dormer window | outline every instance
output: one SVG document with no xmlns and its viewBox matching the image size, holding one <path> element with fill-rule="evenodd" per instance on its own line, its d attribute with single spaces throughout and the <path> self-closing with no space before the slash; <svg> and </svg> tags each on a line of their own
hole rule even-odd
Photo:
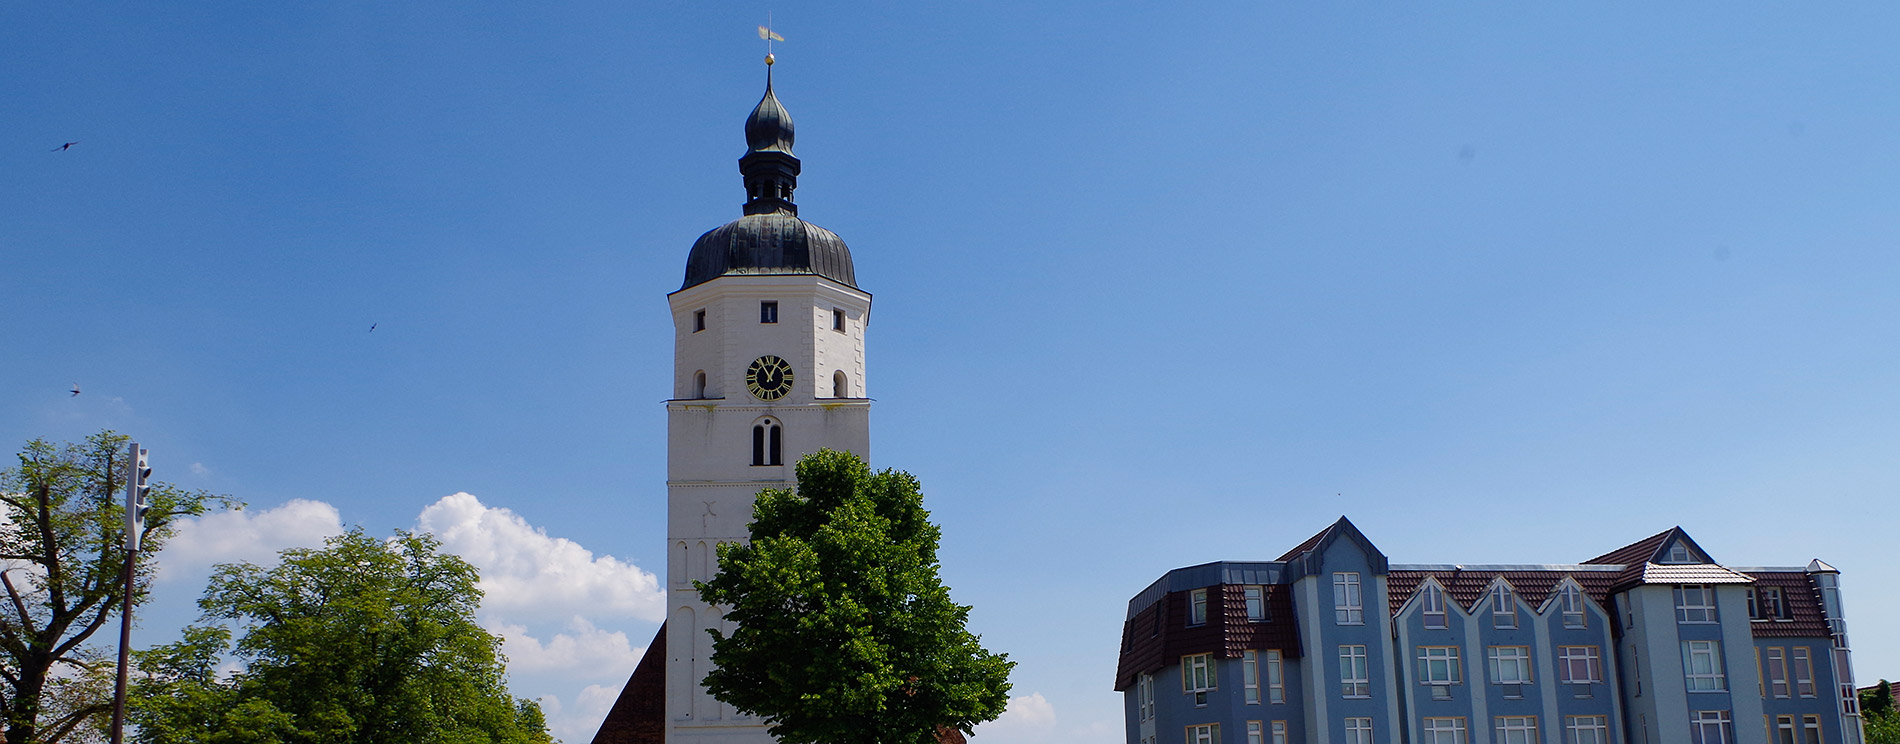
<svg viewBox="0 0 1900 744">
<path fill-rule="evenodd" d="M 1207 620 L 1207 610 L 1208 604 L 1207 589 L 1194 589 L 1190 594 L 1190 603 L 1188 625 L 1195 626 L 1205 624 Z"/>
<path fill-rule="evenodd" d="M 1698 562 L 1695 555 L 1683 541 L 1677 541 L 1669 550 L 1662 562 L 1668 564 L 1685 564 Z"/>
<path fill-rule="evenodd" d="M 777 301 L 762 301 L 760 307 L 760 322 L 763 324 L 774 324 L 778 322 L 778 313 L 779 305 Z"/>
<path fill-rule="evenodd" d="M 1246 585 L 1243 590 L 1247 616 L 1250 621 L 1257 622 L 1263 622 L 1269 619 L 1264 597 L 1264 586 L 1258 585 Z"/>
<path fill-rule="evenodd" d="M 1439 629 L 1448 628 L 1448 616 L 1443 592 L 1435 586 L 1429 584 L 1421 594 L 1423 610 L 1423 623 L 1425 628 Z"/>
<path fill-rule="evenodd" d="M 1494 586 L 1492 597 L 1492 606 L 1493 624 L 1495 628 L 1518 628 L 1516 604 L 1515 598 L 1509 588 L 1501 583 Z"/>
</svg>

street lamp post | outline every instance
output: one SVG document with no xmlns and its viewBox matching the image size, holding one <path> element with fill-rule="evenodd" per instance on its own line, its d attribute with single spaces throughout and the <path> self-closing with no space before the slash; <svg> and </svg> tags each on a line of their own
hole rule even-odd
<svg viewBox="0 0 1900 744">
<path fill-rule="evenodd" d="M 125 562 L 123 570 L 123 599 L 121 628 L 110 740 L 112 744 L 122 744 L 129 668 L 129 653 L 134 587 L 134 571 L 144 513 L 148 507 L 146 499 L 151 471 L 147 458 L 148 452 L 133 441 L 129 446 L 130 471 L 127 484 L 125 511 Z"/>
</svg>

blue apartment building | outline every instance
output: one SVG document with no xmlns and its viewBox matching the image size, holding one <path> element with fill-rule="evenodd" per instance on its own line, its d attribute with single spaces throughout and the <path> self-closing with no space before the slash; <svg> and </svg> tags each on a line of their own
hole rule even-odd
<svg viewBox="0 0 1900 744">
<path fill-rule="evenodd" d="M 1345 517 L 1271 562 L 1213 562 L 1169 571 L 1129 601 L 1114 688 L 1124 693 L 1126 741 L 1139 744 L 1863 744 L 1836 569 L 1816 559 L 1804 567 L 1730 567 L 1716 563 L 1678 527 L 1577 564 L 1487 565 L 1393 564 Z"/>
</svg>

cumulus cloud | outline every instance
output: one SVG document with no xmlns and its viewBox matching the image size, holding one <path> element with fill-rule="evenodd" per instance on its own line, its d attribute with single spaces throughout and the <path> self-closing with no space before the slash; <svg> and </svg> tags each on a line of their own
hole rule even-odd
<svg viewBox="0 0 1900 744">
<path fill-rule="evenodd" d="M 271 509 L 229 511 L 182 519 L 177 524 L 177 531 L 159 555 L 159 580 L 166 581 L 203 574 L 212 564 L 241 561 L 261 563 L 272 561 L 279 550 L 294 547 L 317 547 L 326 538 L 343 532 L 338 510 L 326 502 L 295 499 Z"/>
<path fill-rule="evenodd" d="M 201 462 L 194 462 L 189 467 L 190 472 L 199 476 L 207 476 L 213 471 Z"/>
<path fill-rule="evenodd" d="M 480 570 L 484 612 L 513 620 L 550 620 L 556 622 L 583 615 L 595 618 L 633 618 L 657 622 L 663 619 L 665 595 L 655 574 L 605 554 L 600 556 L 570 540 L 552 537 L 508 509 L 489 507 L 469 493 L 447 495 L 423 510 L 417 519 L 418 529 L 436 534 L 446 550 L 467 559 Z"/>
<path fill-rule="evenodd" d="M 593 684 L 581 689 L 572 707 L 563 705 L 560 699 L 551 695 L 539 698 L 549 725 L 550 732 L 555 738 L 570 742 L 591 740 L 604 720 L 621 691 L 619 685 L 605 685 Z"/>
<path fill-rule="evenodd" d="M 976 726 L 971 739 L 991 744 L 1002 744 L 1006 742 L 1039 742 L 1047 740 L 1057 723 L 1055 707 L 1039 692 L 1028 695 L 1010 698 L 1003 714 L 994 721 Z"/>
<path fill-rule="evenodd" d="M 571 619 L 565 632 L 558 633 L 545 642 L 534 637 L 524 625 L 499 624 L 489 629 L 503 638 L 503 653 L 508 657 L 508 666 L 511 671 L 530 674 L 557 671 L 570 678 L 588 679 L 625 676 L 637 663 L 645 648 L 633 648 L 624 632 L 602 630 L 586 619 L 578 616 Z"/>
</svg>

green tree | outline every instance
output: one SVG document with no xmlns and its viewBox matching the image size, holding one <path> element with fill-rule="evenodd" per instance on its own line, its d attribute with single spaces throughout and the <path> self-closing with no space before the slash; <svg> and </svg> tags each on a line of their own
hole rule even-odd
<svg viewBox="0 0 1900 744">
<path fill-rule="evenodd" d="M 1864 715 L 1870 716 L 1882 716 L 1891 715 L 1895 709 L 1891 684 L 1888 680 L 1881 679 L 1873 689 L 1860 691 L 1860 706 Z"/>
<path fill-rule="evenodd" d="M 244 563 L 217 566 L 200 604 L 206 624 L 187 629 L 183 641 L 142 653 L 133 719 L 139 728 L 136 740 L 150 744 L 541 744 L 551 741 L 537 703 L 508 696 L 499 639 L 473 622 L 481 596 L 476 568 L 461 558 L 440 552 L 437 540 L 429 534 L 400 532 L 391 541 L 372 538 L 359 529 L 327 540 L 324 549 L 287 549 L 272 569 Z M 217 665 L 228 649 L 244 664 L 241 672 L 220 680 Z M 234 643 L 226 622 L 243 634 Z"/>
<path fill-rule="evenodd" d="M 43 744 L 97 739 L 109 714 L 114 666 L 108 656 L 88 642 L 120 615 L 125 595 L 122 572 L 125 564 L 123 491 L 128 473 L 126 437 L 106 430 L 78 444 L 32 440 L 18 454 L 18 465 L 0 471 L 0 588 L 6 595 L 0 613 L 0 717 L 4 717 L 6 741 L 16 744 Z M 229 498 L 155 483 L 148 498 L 151 508 L 145 517 L 133 594 L 135 608 L 147 596 L 154 557 L 174 531 L 177 517 L 203 514 L 213 506 L 235 506 Z"/>
<path fill-rule="evenodd" d="M 978 637 L 964 629 L 970 607 L 954 604 L 939 577 L 939 528 L 929 522 L 918 480 L 894 469 L 874 473 L 852 454 L 827 450 L 804 457 L 796 466 L 797 490 L 763 490 L 755 503 L 749 543 L 720 546 L 718 576 L 695 585 L 707 602 L 728 607 L 726 617 L 738 623 L 730 638 L 714 630 L 714 668 L 704 679 L 712 695 L 746 713 L 765 717 L 773 735 L 786 744 L 930 744 L 946 727 L 968 733 L 975 724 L 998 717 L 1006 705 L 1012 661 L 982 649 Z"/>
</svg>

